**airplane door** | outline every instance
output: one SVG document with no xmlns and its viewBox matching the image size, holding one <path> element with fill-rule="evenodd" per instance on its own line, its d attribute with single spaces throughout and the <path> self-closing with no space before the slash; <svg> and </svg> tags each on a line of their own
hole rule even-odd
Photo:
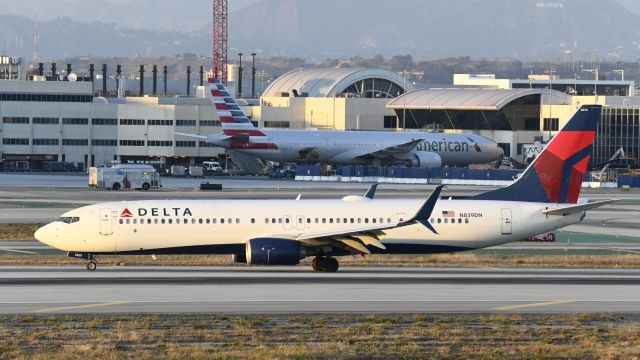
<svg viewBox="0 0 640 360">
<path fill-rule="evenodd" d="M 297 217 L 297 221 L 296 223 L 297 229 L 302 230 L 306 229 L 305 228 L 305 217 L 301 215 L 298 215 Z"/>
<path fill-rule="evenodd" d="M 289 230 L 292 229 L 292 224 L 291 217 L 289 216 L 285 216 L 283 226 L 285 230 Z"/>
<path fill-rule="evenodd" d="M 108 208 L 101 208 L 100 211 L 100 234 L 103 235 L 110 235 L 113 233 L 112 230 L 112 210 Z"/>
<path fill-rule="evenodd" d="M 503 208 L 502 211 L 502 234 L 505 235 L 510 235 L 512 232 L 512 213 L 511 209 L 507 208 Z"/>
</svg>

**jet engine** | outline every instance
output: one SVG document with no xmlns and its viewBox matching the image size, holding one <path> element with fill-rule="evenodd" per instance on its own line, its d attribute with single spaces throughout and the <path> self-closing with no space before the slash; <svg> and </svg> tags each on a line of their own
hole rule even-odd
<svg viewBox="0 0 640 360">
<path fill-rule="evenodd" d="M 246 244 L 246 263 L 253 265 L 296 265 L 304 257 L 302 248 L 298 242 L 290 240 L 274 238 L 258 238 L 249 240 Z"/>
<path fill-rule="evenodd" d="M 411 166 L 416 167 L 425 168 L 440 167 L 442 163 L 441 157 L 437 154 L 432 152 L 420 151 L 415 152 L 411 153 Z"/>
</svg>

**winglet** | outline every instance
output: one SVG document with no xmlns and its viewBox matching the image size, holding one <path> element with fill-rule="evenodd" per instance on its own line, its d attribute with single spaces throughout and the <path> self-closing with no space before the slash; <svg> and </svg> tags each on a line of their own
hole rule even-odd
<svg viewBox="0 0 640 360">
<path fill-rule="evenodd" d="M 444 186 L 445 185 L 441 185 L 436 188 L 418 211 L 414 216 L 414 217 L 402 224 L 400 226 L 408 225 L 412 224 L 416 222 L 421 224 L 430 230 L 435 234 L 439 234 L 428 221 L 437 202 L 439 200 L 441 191 Z"/>
<path fill-rule="evenodd" d="M 367 191 L 364 196 L 366 198 L 373 199 L 377 188 L 379 184 L 377 183 L 374 184 L 370 186 L 370 187 Z"/>
</svg>

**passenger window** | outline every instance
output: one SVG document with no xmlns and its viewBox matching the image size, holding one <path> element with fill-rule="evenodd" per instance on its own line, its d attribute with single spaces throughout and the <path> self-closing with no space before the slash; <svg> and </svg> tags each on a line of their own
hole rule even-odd
<svg viewBox="0 0 640 360">
<path fill-rule="evenodd" d="M 195 219 L 193 219 L 191 220 L 192 224 L 195 224 Z"/>
<path fill-rule="evenodd" d="M 307 223 L 310 224 L 311 222 L 311 218 L 307 218 Z"/>
<path fill-rule="evenodd" d="M 276 223 L 276 219 L 274 218 L 272 218 L 272 224 L 275 224 Z"/>
<path fill-rule="evenodd" d="M 222 217 L 220 220 L 220 224 L 224 224 L 225 222 L 225 221 Z"/>
<path fill-rule="evenodd" d="M 384 223 L 384 219 L 382 218 L 380 218 L 379 221 L 381 224 Z"/>
<path fill-rule="evenodd" d="M 347 218 L 343 218 L 343 223 L 347 224 L 348 222 Z"/>
<path fill-rule="evenodd" d="M 467 218 L 465 218 L 465 223 L 468 224 L 469 223 L 469 219 Z"/>
<path fill-rule="evenodd" d="M 278 223 L 281 224 L 282 224 L 282 218 L 278 218 Z"/>
<path fill-rule="evenodd" d="M 147 224 L 151 224 L 152 220 L 151 219 L 147 219 Z"/>
<path fill-rule="evenodd" d="M 387 223 L 391 223 L 391 218 L 387 218 Z"/>
<path fill-rule="evenodd" d="M 357 223 L 360 224 L 361 222 L 361 218 L 357 218 Z"/>
<path fill-rule="evenodd" d="M 217 224 L 217 219 L 213 218 L 212 220 L 211 218 L 212 224 Z"/>
<path fill-rule="evenodd" d="M 201 219 L 198 220 L 199 224 L 203 224 L 203 219 L 199 218 Z"/>
<path fill-rule="evenodd" d="M 137 219 L 133 219 L 133 224 L 137 224 Z"/>
<path fill-rule="evenodd" d="M 336 218 L 336 223 L 340 224 L 338 223 L 340 223 L 340 218 Z"/>
<path fill-rule="evenodd" d="M 434 219 L 432 218 L 429 219 L 430 223 L 434 224 L 432 223 L 434 223 Z"/>
<path fill-rule="evenodd" d="M 186 224 L 188 224 L 188 219 L 183 219 L 183 223 Z"/>
<path fill-rule="evenodd" d="M 231 218 L 228 219 L 228 224 L 232 224 L 232 222 L 233 222 Z"/>
<path fill-rule="evenodd" d="M 334 220 L 333 218 L 329 218 L 329 223 L 333 224 Z"/>
<path fill-rule="evenodd" d="M 123 224 L 124 220 L 123 222 L 123 219 L 119 219 L 119 224 Z"/>
<path fill-rule="evenodd" d="M 156 219 L 158 218 L 154 219 L 154 224 L 158 224 L 158 219 Z"/>
<path fill-rule="evenodd" d="M 315 223 L 318 224 L 319 223 L 319 219 L 317 218 L 315 218 Z"/>
<path fill-rule="evenodd" d="M 369 223 L 369 219 L 367 218 L 365 218 L 364 221 L 367 225 Z"/>
<path fill-rule="evenodd" d="M 448 222 L 448 218 L 444 218 L 444 223 L 447 224 Z"/>
<path fill-rule="evenodd" d="M 210 224 L 210 219 L 206 218 L 208 219 L 205 219 L 206 224 Z"/>
<path fill-rule="evenodd" d="M 236 218 L 236 224 L 239 224 L 240 223 L 240 219 L 238 218 Z"/>
<path fill-rule="evenodd" d="M 255 224 L 255 218 L 251 218 L 251 224 Z"/>
<path fill-rule="evenodd" d="M 267 218 L 265 218 L 265 224 L 268 224 L 269 223 L 269 219 Z"/>
<path fill-rule="evenodd" d="M 172 219 L 168 219 L 168 224 L 172 224 L 173 220 Z"/>
<path fill-rule="evenodd" d="M 442 219 L 440 218 L 439 219 L 438 217 L 437 222 L 439 225 L 442 221 Z"/>
<path fill-rule="evenodd" d="M 126 219 L 126 224 L 130 224 L 130 219 Z"/>
<path fill-rule="evenodd" d="M 290 223 L 290 219 L 289 218 L 285 218 L 285 223 L 288 224 Z"/>
<path fill-rule="evenodd" d="M 165 219 L 161 219 L 161 224 L 165 224 L 166 220 L 165 222 Z"/>
<path fill-rule="evenodd" d="M 376 224 L 374 223 L 376 223 L 376 218 L 372 218 L 372 223 Z"/>
<path fill-rule="evenodd" d="M 458 218 L 458 223 L 461 224 L 462 222 L 462 218 Z"/>
</svg>

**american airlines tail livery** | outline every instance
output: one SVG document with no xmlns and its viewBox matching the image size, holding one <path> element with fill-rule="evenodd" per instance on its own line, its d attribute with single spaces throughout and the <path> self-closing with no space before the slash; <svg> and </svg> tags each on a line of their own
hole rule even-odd
<svg viewBox="0 0 640 360">
<path fill-rule="evenodd" d="M 35 236 L 40 242 L 68 252 L 68 256 L 88 259 L 87 268 L 93 271 L 96 267 L 95 255 L 186 254 L 234 254 L 236 261 L 254 265 L 294 265 L 307 257 L 314 257 L 313 267 L 315 271 L 335 272 L 338 268 L 336 257 L 357 254 L 424 254 L 461 251 L 488 247 L 522 239 L 577 223 L 584 219 L 587 210 L 613 201 L 587 202 L 579 199 L 580 188 L 590 154 L 601 107 L 590 105 L 581 107 L 517 181 L 509 186 L 462 200 L 440 199 L 441 185 L 426 200 L 374 199 L 375 185 L 363 196 L 351 195 L 338 200 L 186 200 L 111 202 L 88 206 L 66 212 L 55 221 L 37 230 Z"/>
<path fill-rule="evenodd" d="M 180 133 L 175 135 L 199 138 L 211 144 L 266 160 L 284 163 L 300 162 L 342 165 L 402 165 L 426 168 L 448 165 L 467 165 L 475 163 L 487 163 L 501 158 L 503 151 L 495 142 L 481 136 L 470 134 L 415 132 L 365 131 L 280 130 L 256 129 L 217 78 L 208 78 L 213 103 L 221 121 L 223 133 L 208 136 Z"/>
</svg>

